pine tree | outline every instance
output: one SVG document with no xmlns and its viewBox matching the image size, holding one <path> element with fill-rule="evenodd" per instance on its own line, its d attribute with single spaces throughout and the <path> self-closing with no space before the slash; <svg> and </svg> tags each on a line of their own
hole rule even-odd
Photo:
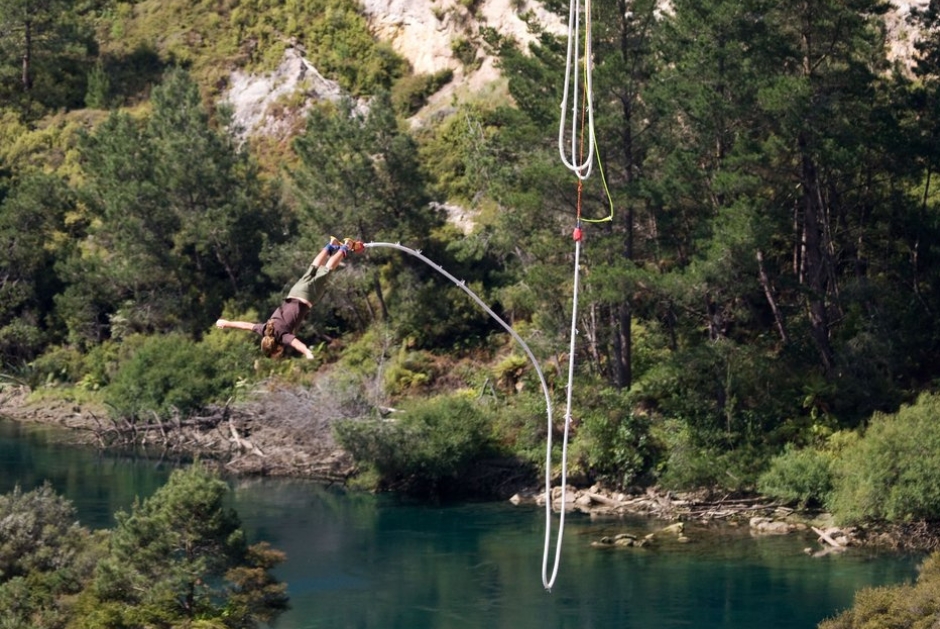
<svg viewBox="0 0 940 629">
<path fill-rule="evenodd" d="M 221 622 L 225 627 L 248 628 L 270 621 L 286 608 L 285 588 L 271 577 L 268 570 L 281 561 L 284 556 L 263 545 L 248 547 L 237 514 L 224 504 L 229 489 L 225 482 L 209 474 L 198 463 L 187 470 L 175 470 L 166 485 L 149 498 L 134 504 L 130 513 L 121 512 L 116 515 L 117 525 L 111 536 L 110 555 L 99 563 L 92 592 L 96 600 L 85 602 L 92 609 L 85 626 L 171 626 L 200 619 Z"/>
</svg>

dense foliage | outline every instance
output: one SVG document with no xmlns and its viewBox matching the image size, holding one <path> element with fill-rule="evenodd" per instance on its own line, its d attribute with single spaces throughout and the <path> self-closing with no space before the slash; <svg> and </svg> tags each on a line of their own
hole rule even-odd
<svg viewBox="0 0 940 629">
<path fill-rule="evenodd" d="M 583 225 L 573 446 L 579 472 L 616 484 L 656 481 L 674 487 L 708 485 L 739 490 L 760 486 L 796 502 L 840 505 L 846 517 L 906 518 L 940 516 L 938 501 L 914 488 L 874 507 L 839 490 L 880 448 L 897 446 L 887 425 L 905 420 L 896 410 L 932 387 L 940 361 L 935 313 L 940 307 L 937 131 L 940 127 L 938 16 L 930 7 L 912 18 L 924 35 L 913 67 L 892 66 L 885 54 L 884 4 L 869 0 L 770 3 L 763 0 L 675 0 L 665 12 L 652 0 L 594 2 L 595 101 L 599 172 L 580 189 L 559 163 L 555 145 L 565 43 L 544 31 L 528 50 L 484 27 L 467 40 L 467 64 L 480 49 L 496 53 L 511 96 L 457 102 L 419 127 L 400 119 L 452 76 L 413 77 L 387 46 L 372 41 L 359 9 L 346 0 L 189 2 L 87 0 L 64 12 L 60 3 L 1 0 L 0 50 L 19 51 L 0 60 L 0 350 L 4 373 L 39 383 L 80 383 L 129 416 L 191 411 L 229 397 L 236 383 L 269 376 L 273 371 L 233 346 L 234 359 L 215 359 L 211 322 L 218 316 L 265 316 L 331 233 L 413 245 L 464 281 L 518 329 L 547 370 L 556 410 L 563 406 L 576 213 L 611 220 Z M 375 405 L 466 389 L 484 392 L 474 403 L 444 397 L 434 415 L 450 405 L 482 432 L 463 442 L 468 454 L 490 442 L 528 461 L 545 435 L 532 370 L 484 315 L 428 267 L 387 250 L 371 249 L 344 268 L 300 335 L 324 346 L 339 337 L 377 339 L 353 366 Z M 226 112 L 208 106 L 233 68 L 271 69 L 288 45 L 302 46 L 314 64 L 349 90 L 350 100 L 313 103 L 301 134 L 283 145 L 282 169 L 260 168 L 257 143 L 235 141 Z M 362 422 L 358 441 L 364 464 L 383 465 L 394 476 L 431 466 L 442 479 L 461 467 L 463 458 L 411 461 L 384 458 L 378 425 Z M 444 220 L 447 202 L 474 219 L 466 233 Z M 28 69 L 23 63 L 26 24 L 34 28 Z"/>
<path fill-rule="evenodd" d="M 937 419 L 940 408 L 940 396 L 925 393 L 914 404 L 902 406 L 896 414 L 875 413 L 861 436 L 854 433 L 840 432 L 833 435 L 820 445 L 803 448 L 790 447 L 771 461 L 769 468 L 759 479 L 758 487 L 763 493 L 791 502 L 830 508 L 844 523 L 881 522 L 905 522 L 935 519 L 940 510 L 940 494 L 937 489 L 940 478 L 940 462 L 934 454 L 940 444 L 940 430 Z"/>
<path fill-rule="evenodd" d="M 834 618 L 819 623 L 819 629 L 860 629 L 870 627 L 877 627 L 881 629 L 924 629 L 935 626 L 940 610 L 940 554 L 934 552 L 921 566 L 916 583 L 864 589 L 857 593 L 853 607 L 843 612 Z"/>
<path fill-rule="evenodd" d="M 475 463 L 498 454 L 487 419 L 479 406 L 465 396 L 458 395 L 451 397 L 439 397 L 430 401 L 413 404 L 401 418 L 376 419 L 368 422 L 348 420 L 336 424 L 335 431 L 342 446 L 360 461 L 368 462 L 373 466 L 385 485 L 427 495 L 454 495 L 460 493 L 462 482 Z"/>
<path fill-rule="evenodd" d="M 148 499 L 134 504 L 131 513 L 118 513 L 115 529 L 93 533 L 76 523 L 74 508 L 47 485 L 29 492 L 18 490 L 0 497 L 0 604 L 4 614 L 3 626 L 43 629 L 70 627 L 97 629 L 139 626 L 163 627 L 199 625 L 235 629 L 249 629 L 274 620 L 287 606 L 286 587 L 275 580 L 269 571 L 284 559 L 283 554 L 263 544 L 248 546 L 237 515 L 223 505 L 229 486 L 197 465 L 185 470 L 175 470 L 167 484 Z"/>
</svg>

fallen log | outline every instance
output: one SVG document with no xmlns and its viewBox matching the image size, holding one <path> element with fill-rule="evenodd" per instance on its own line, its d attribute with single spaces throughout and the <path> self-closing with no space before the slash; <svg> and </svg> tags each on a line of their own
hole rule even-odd
<svg viewBox="0 0 940 629">
<path fill-rule="evenodd" d="M 827 543 L 835 549 L 844 550 L 845 546 L 837 542 L 830 536 L 824 531 L 814 526 L 813 525 L 812 529 L 819 537 L 819 538 Z"/>
<path fill-rule="evenodd" d="M 178 429 L 184 427 L 214 427 L 220 422 L 219 418 L 210 417 L 187 420 L 176 423 L 166 422 L 158 423 L 136 424 L 128 422 L 122 427 L 116 427 L 104 430 L 101 432 L 115 432 L 121 434 L 144 432 L 159 431 L 164 434 L 167 429 Z"/>
<path fill-rule="evenodd" d="M 624 505 L 624 503 L 620 501 L 612 499 L 602 495 L 591 492 L 584 492 L 583 495 L 589 497 L 592 501 L 609 506 L 614 507 L 619 507 Z"/>
</svg>

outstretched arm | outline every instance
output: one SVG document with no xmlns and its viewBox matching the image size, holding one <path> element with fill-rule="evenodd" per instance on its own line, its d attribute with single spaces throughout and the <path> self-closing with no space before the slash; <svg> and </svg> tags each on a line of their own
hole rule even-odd
<svg viewBox="0 0 940 629">
<path fill-rule="evenodd" d="M 238 321 L 233 321 L 222 319 L 217 319 L 215 326 L 221 329 L 229 328 L 252 331 L 254 324 L 250 322 Z"/>
<path fill-rule="evenodd" d="M 311 359 L 314 357 L 312 351 L 301 341 L 296 337 L 291 341 L 290 345 L 292 348 L 304 355 L 306 359 Z"/>
</svg>

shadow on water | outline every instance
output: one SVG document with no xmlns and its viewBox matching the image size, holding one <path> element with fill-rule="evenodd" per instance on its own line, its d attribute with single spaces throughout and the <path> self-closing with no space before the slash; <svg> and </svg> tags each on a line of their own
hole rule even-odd
<svg viewBox="0 0 940 629">
<path fill-rule="evenodd" d="M 609 628 L 784 629 L 809 628 L 851 604 L 856 589 L 913 580 L 918 558 L 859 551 L 813 559 L 802 551 L 816 542 L 811 536 L 752 537 L 746 528 L 685 526 L 689 544 L 679 544 L 664 535 L 660 544 L 644 549 L 593 548 L 590 542 L 623 532 L 639 535 L 662 528 L 664 523 L 642 518 L 594 519 L 573 514 L 568 520 L 559 575 L 553 593 L 543 591 L 540 575 L 545 521 L 543 510 L 504 503 L 429 505 L 397 500 L 392 496 L 352 493 L 304 481 L 254 478 L 233 480 L 232 501 L 252 542 L 263 540 L 286 552 L 288 559 L 275 573 L 288 584 L 292 608 L 277 621 L 276 629 L 315 628 L 436 629 L 487 628 L 526 629 Z M 113 512 L 129 509 L 136 497 L 146 498 L 165 482 L 174 465 L 138 456 L 104 454 L 64 442 L 61 431 L 0 421 L 0 493 L 18 485 L 30 490 L 48 480 L 57 491 L 74 502 L 81 523 L 94 528 L 113 526 Z"/>
</svg>

